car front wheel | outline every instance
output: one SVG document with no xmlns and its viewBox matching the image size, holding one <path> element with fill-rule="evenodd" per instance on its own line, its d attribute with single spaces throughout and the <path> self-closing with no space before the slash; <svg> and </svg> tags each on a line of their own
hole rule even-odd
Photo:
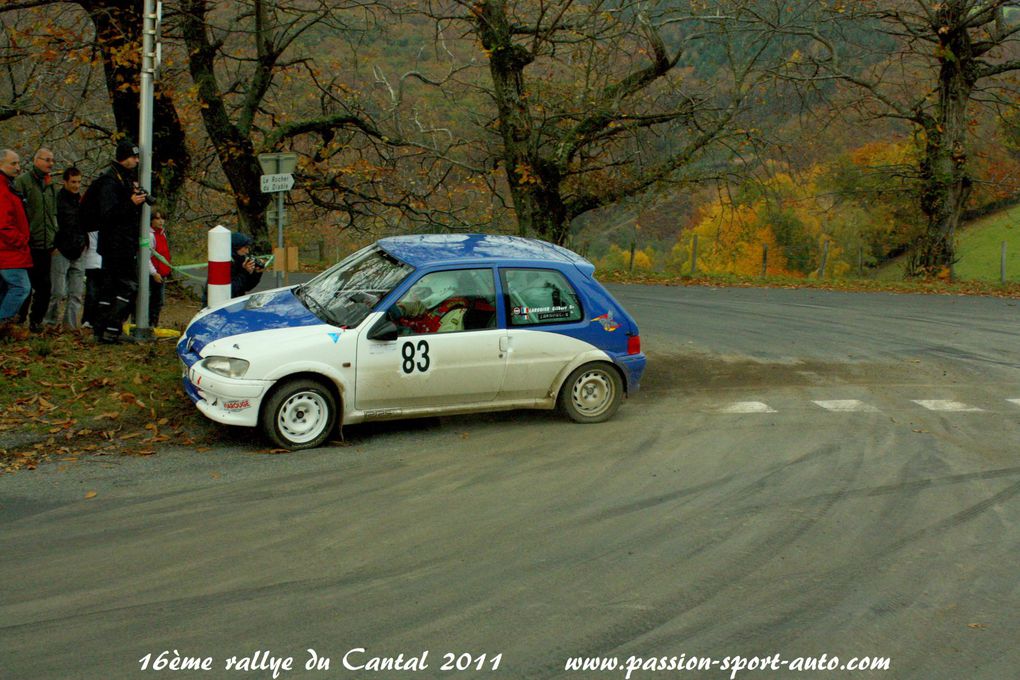
<svg viewBox="0 0 1020 680">
<path fill-rule="evenodd" d="M 291 450 L 313 448 L 322 444 L 335 430 L 338 415 L 337 402 L 332 392 L 320 382 L 307 379 L 298 379 L 284 383 L 275 390 L 266 403 L 261 420 L 262 429 L 270 440 L 277 446 Z"/>
<path fill-rule="evenodd" d="M 623 394 L 623 384 L 619 374 L 610 364 L 598 362 L 583 365 L 576 369 L 569 375 L 560 391 L 559 400 L 560 409 L 575 422 L 584 423 L 596 423 L 605 421 L 612 417 L 619 408 Z"/>
</svg>

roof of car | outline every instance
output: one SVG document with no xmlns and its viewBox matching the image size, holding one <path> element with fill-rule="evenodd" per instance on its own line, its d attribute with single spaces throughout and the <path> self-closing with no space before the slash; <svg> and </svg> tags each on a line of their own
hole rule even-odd
<svg viewBox="0 0 1020 680">
<path fill-rule="evenodd" d="M 483 261 L 553 261 L 576 265 L 586 268 L 593 267 L 589 261 L 565 248 L 535 239 L 513 236 L 477 234 L 429 234 L 425 235 L 401 236 L 385 238 L 378 241 L 380 247 L 395 258 L 415 267 Z"/>
</svg>

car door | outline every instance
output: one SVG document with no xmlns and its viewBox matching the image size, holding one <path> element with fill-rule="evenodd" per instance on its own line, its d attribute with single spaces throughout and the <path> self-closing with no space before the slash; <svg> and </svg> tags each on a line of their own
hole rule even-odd
<svg viewBox="0 0 1020 680">
<path fill-rule="evenodd" d="M 388 319 L 396 324 L 400 335 L 394 340 L 371 340 L 367 331 L 359 336 L 356 364 L 356 409 L 364 411 L 410 411 L 430 409 L 450 409 L 481 406 L 495 399 L 501 388 L 506 366 L 506 331 L 498 326 L 494 272 L 491 268 L 443 270 L 424 274 L 385 313 L 381 323 Z"/>
<path fill-rule="evenodd" d="M 583 309 L 577 292 L 563 273 L 555 269 L 533 268 L 502 268 L 499 270 L 506 310 L 508 338 L 508 363 L 500 400 L 542 399 L 548 395 L 548 391 L 560 370 L 579 354 L 592 349 L 591 345 L 572 336 L 585 328 Z"/>
</svg>

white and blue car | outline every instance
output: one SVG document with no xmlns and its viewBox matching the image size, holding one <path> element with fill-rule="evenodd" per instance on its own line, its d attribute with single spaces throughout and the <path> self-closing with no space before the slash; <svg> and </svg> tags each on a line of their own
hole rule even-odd
<svg viewBox="0 0 1020 680">
<path fill-rule="evenodd" d="M 176 347 L 184 368 L 183 386 L 200 411 L 212 420 L 230 425 L 259 426 L 275 445 L 289 449 L 315 448 L 335 433 L 339 423 L 526 408 L 547 409 L 558 407 L 575 422 L 604 422 L 616 412 L 625 394 L 636 392 L 646 362 L 635 321 L 593 276 L 594 265 L 567 249 L 531 238 L 476 235 L 426 235 L 386 238 L 355 253 L 307 283 L 238 298 L 219 308 L 202 310 L 192 321 Z"/>
</svg>

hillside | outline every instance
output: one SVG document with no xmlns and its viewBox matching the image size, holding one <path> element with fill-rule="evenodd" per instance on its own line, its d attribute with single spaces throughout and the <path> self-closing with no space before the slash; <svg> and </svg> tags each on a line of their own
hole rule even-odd
<svg viewBox="0 0 1020 680">
<path fill-rule="evenodd" d="M 1000 267 L 1002 243 L 1006 242 L 1006 282 L 1020 282 L 1020 206 L 1013 206 L 976 219 L 967 224 L 958 235 L 958 262 L 955 269 L 956 278 L 963 281 L 969 280 L 995 282 L 1000 280 Z M 906 256 L 901 256 L 876 269 L 871 278 L 879 280 L 893 280 L 902 279 L 906 260 Z"/>
</svg>

